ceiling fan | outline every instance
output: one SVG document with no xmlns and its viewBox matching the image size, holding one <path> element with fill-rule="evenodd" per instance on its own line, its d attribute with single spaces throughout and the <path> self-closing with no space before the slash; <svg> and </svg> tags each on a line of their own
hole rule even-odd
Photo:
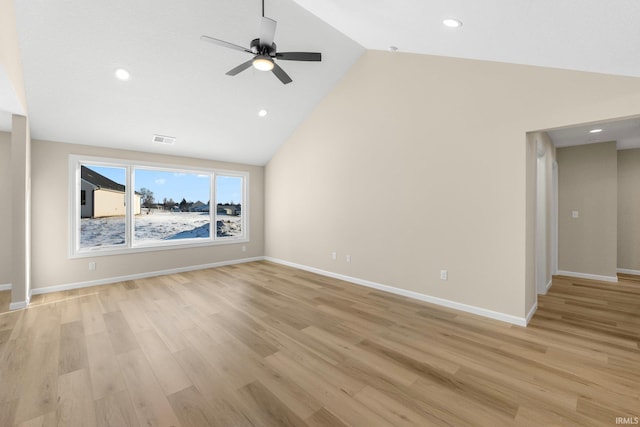
<svg viewBox="0 0 640 427">
<path fill-rule="evenodd" d="M 272 71 L 277 78 L 285 85 L 293 81 L 290 77 L 274 60 L 313 61 L 321 61 L 321 53 L 305 52 L 277 52 L 277 48 L 274 40 L 277 22 L 264 16 L 264 0 L 262 0 L 262 18 L 260 28 L 259 38 L 253 39 L 250 44 L 249 48 L 247 48 L 205 35 L 201 35 L 201 40 L 216 44 L 228 48 L 245 52 L 253 55 L 253 58 L 241 64 L 227 72 L 225 75 L 234 76 L 245 70 L 253 65 L 257 69 L 263 71 Z"/>
</svg>

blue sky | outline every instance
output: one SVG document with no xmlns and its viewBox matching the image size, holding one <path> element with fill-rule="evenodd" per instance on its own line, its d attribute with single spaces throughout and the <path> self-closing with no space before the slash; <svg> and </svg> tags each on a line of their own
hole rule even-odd
<svg viewBox="0 0 640 427">
<path fill-rule="evenodd" d="M 209 200 L 210 179 L 208 175 L 201 175 L 189 173 L 179 173 L 153 170 L 135 169 L 135 188 L 138 192 L 142 188 L 149 189 L 153 192 L 156 203 L 161 203 L 165 197 L 178 203 L 184 198 L 188 201 L 194 202 L 200 201 L 206 204 Z M 217 203 L 241 203 L 242 177 L 217 176 Z M 86 165 L 87 167 L 120 184 L 125 184 L 125 169 L 121 168 Z"/>
</svg>

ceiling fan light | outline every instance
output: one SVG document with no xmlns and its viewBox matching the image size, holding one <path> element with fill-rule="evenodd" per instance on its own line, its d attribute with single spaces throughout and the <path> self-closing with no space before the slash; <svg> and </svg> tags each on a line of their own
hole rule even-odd
<svg viewBox="0 0 640 427">
<path fill-rule="evenodd" d="M 262 71 L 271 71 L 274 67 L 274 63 L 272 59 L 268 57 L 263 56 L 259 56 L 254 59 L 252 65 L 253 63 L 254 69 L 255 68 Z"/>
</svg>

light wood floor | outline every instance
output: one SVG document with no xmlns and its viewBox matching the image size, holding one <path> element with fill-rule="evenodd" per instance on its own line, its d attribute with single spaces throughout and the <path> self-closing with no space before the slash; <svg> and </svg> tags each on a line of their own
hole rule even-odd
<svg viewBox="0 0 640 427">
<path fill-rule="evenodd" d="M 0 426 L 263 426 L 432 426 L 549 426 L 614 426 L 618 417 L 640 417 L 640 283 L 628 281 L 612 284 L 557 278 L 549 294 L 539 299 L 539 310 L 527 329 L 438 307 L 270 263 L 258 262 L 34 297 L 30 309 L 0 314 Z"/>
</svg>

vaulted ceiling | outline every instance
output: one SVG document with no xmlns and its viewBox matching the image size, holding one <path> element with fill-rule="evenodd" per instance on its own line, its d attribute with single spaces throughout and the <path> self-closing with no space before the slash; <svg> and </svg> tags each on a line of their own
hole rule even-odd
<svg viewBox="0 0 640 427">
<path fill-rule="evenodd" d="M 251 68 L 232 78 L 224 73 L 250 58 L 247 54 L 199 41 L 204 34 L 246 47 L 258 34 L 262 6 L 258 0 L 179 0 L 111 0 L 107 2 L 72 0 L 15 1 L 17 22 L 32 138 L 265 165 L 279 147 L 366 49 L 388 50 L 393 45 L 401 52 L 452 56 L 640 77 L 640 2 L 633 0 L 606 2 L 599 0 L 430 0 L 322 0 L 266 0 L 265 15 L 279 22 L 275 39 L 279 51 L 315 51 L 323 53 L 322 63 L 279 61 L 294 81 L 284 86 L 270 73 Z M 172 146 L 152 142 L 153 134 L 177 137 Z M 114 79 L 114 71 L 121 67 L 130 71 L 131 79 L 125 82 Z M 463 25 L 456 29 L 441 25 L 444 18 L 457 18 Z M 257 116 L 260 109 L 268 110 L 265 117 Z M 0 116 L 0 128 L 7 124 Z"/>
</svg>

